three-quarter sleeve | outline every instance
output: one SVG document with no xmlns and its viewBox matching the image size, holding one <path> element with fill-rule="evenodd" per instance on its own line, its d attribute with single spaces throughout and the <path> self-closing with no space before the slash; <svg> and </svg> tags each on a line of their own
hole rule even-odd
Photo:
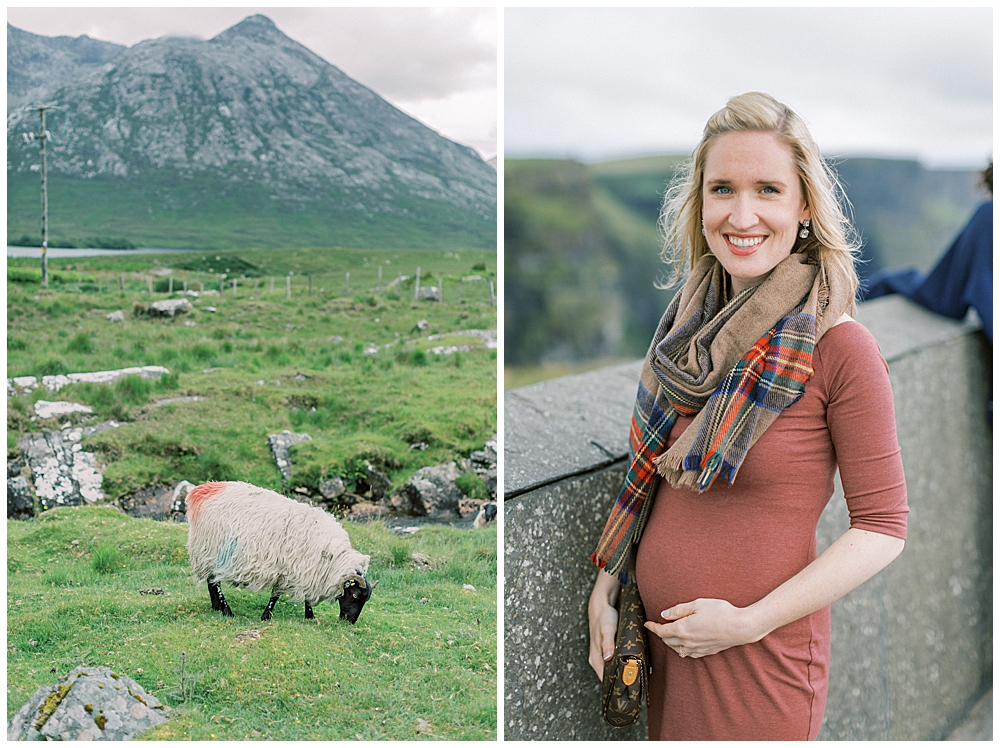
<svg viewBox="0 0 1000 748">
<path fill-rule="evenodd" d="M 851 527 L 905 539 L 908 508 L 904 474 L 896 430 L 893 400 L 887 366 L 875 339 L 862 324 L 847 321 L 835 327 L 820 342 L 827 397 L 827 420 L 849 511 Z"/>
</svg>

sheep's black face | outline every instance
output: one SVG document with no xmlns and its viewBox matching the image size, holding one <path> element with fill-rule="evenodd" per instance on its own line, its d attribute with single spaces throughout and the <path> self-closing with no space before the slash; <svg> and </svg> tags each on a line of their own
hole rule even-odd
<svg viewBox="0 0 1000 748">
<path fill-rule="evenodd" d="M 375 584 L 370 585 L 363 579 L 363 585 L 354 580 L 350 580 L 345 583 L 343 595 L 339 598 L 340 606 L 340 618 L 345 618 L 353 625 L 359 617 L 363 607 L 370 597 Z"/>
</svg>

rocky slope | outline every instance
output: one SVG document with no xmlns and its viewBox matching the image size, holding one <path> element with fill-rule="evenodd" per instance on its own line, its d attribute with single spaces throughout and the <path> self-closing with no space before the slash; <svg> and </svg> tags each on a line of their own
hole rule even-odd
<svg viewBox="0 0 1000 748">
<path fill-rule="evenodd" d="M 38 114 L 23 104 L 44 99 L 61 107 L 49 116 L 49 172 L 77 183 L 95 179 L 150 192 L 146 213 L 194 208 L 184 187 L 196 182 L 206 190 L 202 200 L 275 201 L 287 211 L 332 210 L 331 231 L 391 217 L 405 235 L 408 220 L 440 222 L 442 233 L 454 230 L 488 237 L 495 234 L 496 172 L 472 150 L 438 135 L 281 32 L 267 17 L 255 14 L 208 41 L 174 38 L 148 40 L 126 49 L 88 39 L 47 39 L 8 27 L 8 183 L 27 179 L 37 183 L 38 146 L 22 135 L 37 129 Z"/>
</svg>

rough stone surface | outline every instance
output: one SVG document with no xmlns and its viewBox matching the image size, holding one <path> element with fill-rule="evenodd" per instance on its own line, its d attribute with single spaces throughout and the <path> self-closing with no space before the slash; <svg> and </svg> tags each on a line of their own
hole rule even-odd
<svg viewBox="0 0 1000 748">
<path fill-rule="evenodd" d="M 454 481 L 462 475 L 455 462 L 450 462 L 444 464 L 425 467 L 417 471 L 404 486 L 404 493 L 410 501 L 411 509 L 418 514 L 436 518 L 459 517 L 459 503 L 464 496 Z"/>
<path fill-rule="evenodd" d="M 42 377 L 42 384 L 51 393 L 58 392 L 61 388 L 70 384 L 83 383 L 112 384 L 129 375 L 134 374 L 147 381 L 156 381 L 164 374 L 169 374 L 169 370 L 161 366 L 143 366 L 141 367 L 130 367 L 114 370 L 95 372 L 76 373 L 67 375 L 50 375 Z M 28 393 L 38 386 L 37 377 L 18 377 L 7 380 L 7 397 Z"/>
<path fill-rule="evenodd" d="M 342 479 L 336 476 L 321 481 L 318 488 L 320 493 L 325 499 L 332 500 L 337 498 L 345 492 L 345 487 Z"/>
<path fill-rule="evenodd" d="M 7 481 L 7 519 L 31 519 L 34 515 L 33 499 L 30 485 L 26 477 L 18 475 L 14 477 L 9 477 Z"/>
<path fill-rule="evenodd" d="M 196 487 L 195 485 L 185 480 L 181 480 L 174 488 L 170 505 L 171 519 L 178 521 L 186 521 L 186 498 L 190 490 Z"/>
<path fill-rule="evenodd" d="M 126 676 L 117 675 L 108 667 L 79 666 L 63 677 L 53 686 L 41 686 L 8 723 L 7 740 L 130 740 L 152 727 L 164 723 L 170 709 L 144 690 L 137 682 Z"/>
<path fill-rule="evenodd" d="M 305 433 L 299 434 L 285 430 L 279 434 L 268 435 L 267 439 L 276 464 L 282 476 L 283 482 L 288 483 L 291 479 L 292 467 L 289 449 L 291 445 L 311 440 L 311 436 Z"/>
<path fill-rule="evenodd" d="M 439 290 L 437 286 L 421 286 L 417 292 L 417 300 L 441 301 Z"/>
<path fill-rule="evenodd" d="M 472 469 L 486 484 L 491 499 L 496 500 L 497 490 L 497 438 L 495 434 L 491 439 L 487 441 L 482 450 L 472 452 L 469 457 L 469 462 Z"/>
<path fill-rule="evenodd" d="M 119 498 L 118 503 L 121 509 L 127 514 L 134 517 L 161 520 L 167 519 L 171 517 L 174 490 L 171 486 L 160 484 L 154 484 L 143 488 L 133 494 Z"/>
<path fill-rule="evenodd" d="M 390 510 L 385 506 L 368 501 L 359 501 L 351 506 L 344 514 L 344 517 L 358 522 L 381 518 L 386 516 Z"/>
<path fill-rule="evenodd" d="M 864 303 L 858 317 L 877 338 L 889 364 L 910 508 L 908 538 L 904 553 L 888 568 L 832 606 L 832 656 L 828 701 L 820 740 L 934 740 L 944 738 L 988 684 L 992 668 L 992 437 L 985 417 L 988 394 L 989 352 L 982 335 L 970 327 L 927 314 L 899 296 Z M 612 732 L 599 717 L 599 683 L 587 663 L 588 637 L 586 607 L 595 572 L 588 560 L 627 469 L 623 458 L 608 465 L 601 449 L 586 450 L 591 441 L 623 457 L 639 362 L 508 392 L 505 401 L 505 738 L 510 739 L 602 739 L 645 738 L 643 728 Z M 816 535 L 820 552 L 850 525 L 840 483 L 822 516 Z M 611 449 L 608 434 L 619 431 L 621 448 Z M 629 389 L 619 381 L 630 369 L 634 373 Z M 568 445 L 556 455 L 551 444 Z"/>
<path fill-rule="evenodd" d="M 443 334 L 432 335 L 427 337 L 428 342 L 442 339 L 453 336 L 467 336 L 480 338 L 486 348 L 497 348 L 497 330 L 484 330 L 473 329 L 469 330 L 461 330 Z"/>
<path fill-rule="evenodd" d="M 504 397 L 505 429 L 505 495 L 515 494 L 557 479 L 625 458 L 628 452 L 628 429 L 620 425 L 630 421 L 642 362 L 633 362 L 600 370 L 600 375 L 589 373 L 560 378 L 558 388 L 544 382 L 506 392 Z"/>
<path fill-rule="evenodd" d="M 74 413 L 93 413 L 93 408 L 83 404 L 64 401 L 49 401 L 39 400 L 34 403 L 34 410 L 36 415 L 40 418 L 48 418 L 57 417 Z"/>
<path fill-rule="evenodd" d="M 366 497 L 377 501 L 383 498 L 388 490 L 391 488 L 391 479 L 366 460 L 365 464 L 367 488 L 361 493 Z"/>
<path fill-rule="evenodd" d="M 39 433 L 22 434 L 18 442 L 18 448 L 25 458 L 31 470 L 33 485 L 42 511 L 59 506 L 70 506 L 97 502 L 105 497 L 101 488 L 103 478 L 96 468 L 96 456 L 92 453 L 83 451 L 80 443 L 82 438 L 118 426 L 114 420 L 83 428 L 71 428 L 57 431 L 44 429 Z"/>
<path fill-rule="evenodd" d="M 179 299 L 171 299 L 156 301 L 149 306 L 147 310 L 148 315 L 154 317 L 172 317 L 190 312 L 193 308 L 191 302 L 184 298 Z"/>
<path fill-rule="evenodd" d="M 105 317 L 112 322 L 123 322 L 126 320 L 126 316 L 123 310 L 116 310 Z"/>
</svg>

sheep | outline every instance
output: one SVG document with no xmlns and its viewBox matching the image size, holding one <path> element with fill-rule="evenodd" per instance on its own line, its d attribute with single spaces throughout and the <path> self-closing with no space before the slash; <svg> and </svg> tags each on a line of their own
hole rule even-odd
<svg viewBox="0 0 1000 748">
<path fill-rule="evenodd" d="M 299 503 L 272 491 L 241 482 L 209 482 L 191 489 L 186 498 L 189 529 L 188 548 L 194 577 L 199 582 L 207 582 L 212 608 L 229 617 L 234 616 L 222 593 L 221 584 L 227 582 L 256 591 L 271 586 L 271 597 L 261 617 L 263 621 L 269 620 L 281 594 L 288 593 L 293 600 L 305 600 L 305 618 L 314 619 L 312 605 L 327 599 L 339 599 L 341 617 L 354 624 L 377 582 L 369 585 L 365 577 L 371 557 L 352 549 L 347 533 L 333 517 L 322 510 Z"/>
<path fill-rule="evenodd" d="M 475 518 L 473 525 L 474 529 L 480 529 L 496 519 L 497 513 L 497 507 L 495 503 L 490 502 L 483 505 Z"/>
</svg>

